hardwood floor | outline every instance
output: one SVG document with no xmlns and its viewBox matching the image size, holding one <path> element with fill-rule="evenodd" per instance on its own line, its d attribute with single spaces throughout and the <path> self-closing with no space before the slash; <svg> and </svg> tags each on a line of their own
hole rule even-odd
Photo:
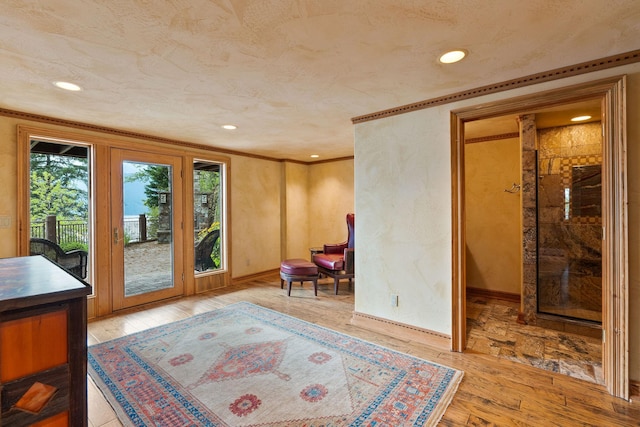
<svg viewBox="0 0 640 427">
<path fill-rule="evenodd" d="M 333 282 L 324 279 L 319 282 L 317 298 L 313 296 L 313 287 L 307 282 L 302 288 L 295 283 L 289 298 L 279 285 L 279 278 L 274 275 L 273 279 L 252 281 L 207 293 L 144 307 L 90 322 L 88 326 L 89 345 L 101 342 L 174 321 L 241 301 L 246 301 L 285 313 L 328 328 L 373 342 L 377 344 L 464 371 L 464 379 L 439 425 L 447 426 L 640 426 L 640 404 L 627 402 L 609 395 L 603 386 L 557 373 L 546 371 L 514 361 L 473 351 L 454 353 L 433 348 L 418 342 L 403 340 L 362 329 L 350 324 L 355 296 L 342 283 L 339 296 L 333 295 Z M 89 425 L 95 427 L 104 426 L 113 427 L 121 425 L 113 412 L 93 383 L 89 380 Z"/>
</svg>

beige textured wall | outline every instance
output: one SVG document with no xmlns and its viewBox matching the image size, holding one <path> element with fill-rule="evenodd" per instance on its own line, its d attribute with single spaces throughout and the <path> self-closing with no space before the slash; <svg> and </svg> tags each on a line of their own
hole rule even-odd
<svg viewBox="0 0 640 427">
<path fill-rule="evenodd" d="M 284 176 L 284 184 L 285 196 L 283 200 L 285 205 L 285 213 L 281 220 L 287 224 L 283 229 L 287 232 L 283 238 L 284 253 L 282 258 L 300 258 L 309 259 L 308 229 L 309 225 L 308 204 L 308 186 L 309 166 L 296 163 L 283 162 Z"/>
<path fill-rule="evenodd" d="M 466 263 L 467 286 L 488 290 L 520 294 L 522 271 L 521 251 L 522 243 L 520 193 L 515 194 L 507 193 L 503 189 L 510 189 L 513 183 L 520 183 L 520 145 L 519 138 L 474 143 L 465 145 L 465 175 L 467 259 Z"/>
<path fill-rule="evenodd" d="M 309 181 L 308 216 L 309 220 L 308 241 L 310 247 L 321 246 L 326 243 L 336 243 L 345 241 L 347 236 L 346 214 L 354 211 L 354 159 L 315 164 L 309 167 Z M 356 228 L 358 222 L 356 217 Z"/>
<path fill-rule="evenodd" d="M 231 162 L 231 204 L 230 208 L 232 223 L 232 277 L 236 278 L 277 268 L 280 261 L 281 215 L 281 197 L 282 163 L 275 161 L 264 160 L 241 156 L 233 156 Z"/>
<path fill-rule="evenodd" d="M 451 334 L 452 299 L 451 228 L 450 111 L 461 108 L 624 74 L 628 74 L 627 97 L 628 184 L 629 206 L 629 331 L 630 379 L 640 380 L 640 169 L 634 166 L 640 164 L 640 100 L 640 63 L 624 66 L 489 95 L 355 125 L 355 204 L 358 215 L 358 237 L 356 243 L 356 260 L 358 267 L 358 282 L 366 284 L 367 292 L 355 294 L 355 311 L 444 333 Z M 393 291 L 399 294 L 399 307 L 390 307 L 389 295 Z"/>
<path fill-rule="evenodd" d="M 16 238 L 17 234 L 16 223 L 17 207 L 16 194 L 17 188 L 16 173 L 16 127 L 17 121 L 0 118 L 0 217 L 7 218 L 10 222 L 10 227 L 0 227 L 0 258 L 11 257 L 17 255 L 17 243 Z"/>
</svg>

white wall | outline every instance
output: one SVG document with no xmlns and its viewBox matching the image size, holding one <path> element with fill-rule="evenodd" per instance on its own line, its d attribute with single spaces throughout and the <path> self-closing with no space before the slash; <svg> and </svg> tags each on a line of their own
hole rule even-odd
<svg viewBox="0 0 640 427">
<path fill-rule="evenodd" d="M 449 109 L 440 107 L 428 110 L 423 110 L 356 125 L 355 148 L 355 206 L 357 214 L 356 241 L 357 286 L 355 311 L 449 334 L 451 329 L 451 176 L 449 144 L 442 144 L 449 139 Z M 398 307 L 391 307 L 390 300 L 392 294 L 398 294 Z"/>
</svg>

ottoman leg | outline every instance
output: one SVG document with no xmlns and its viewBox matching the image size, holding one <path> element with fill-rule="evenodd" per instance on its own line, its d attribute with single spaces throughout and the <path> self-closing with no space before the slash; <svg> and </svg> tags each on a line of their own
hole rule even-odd
<svg viewBox="0 0 640 427">
<path fill-rule="evenodd" d="M 317 295 L 317 282 L 318 278 L 316 277 L 313 279 L 312 280 L 314 289 L 314 293 L 316 297 Z"/>
<path fill-rule="evenodd" d="M 287 282 L 288 297 L 289 295 L 290 297 L 291 291 L 292 283 L 289 279 Z"/>
</svg>

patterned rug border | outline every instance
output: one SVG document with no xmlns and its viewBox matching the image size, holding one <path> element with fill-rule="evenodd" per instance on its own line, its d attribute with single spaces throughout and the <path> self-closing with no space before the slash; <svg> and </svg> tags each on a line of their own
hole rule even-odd
<svg viewBox="0 0 640 427">
<path fill-rule="evenodd" d="M 464 372 L 453 368 L 396 350 L 338 331 L 265 307 L 248 302 L 242 301 L 182 319 L 135 332 L 125 336 L 95 344 L 89 346 L 88 363 L 88 373 L 100 391 L 116 413 L 122 425 L 128 425 L 129 420 L 135 422 L 136 417 L 132 416 L 135 411 L 126 409 L 130 407 L 123 395 L 112 381 L 106 383 L 102 378 L 107 376 L 91 354 L 91 349 L 100 346 L 116 345 L 117 343 L 134 341 L 142 334 L 153 332 L 162 333 L 168 329 L 180 328 L 184 329 L 185 324 L 203 323 L 213 317 L 220 317 L 221 313 L 241 310 L 243 314 L 259 321 L 265 322 L 272 326 L 305 339 L 333 349 L 340 352 L 347 352 L 345 349 L 309 334 L 306 328 L 321 330 L 336 336 L 341 337 L 366 347 L 379 348 L 388 352 L 413 361 L 425 363 L 447 370 L 444 380 L 439 383 L 437 388 L 429 400 L 436 402 L 429 402 L 413 425 L 425 425 L 428 420 L 430 425 L 437 425 L 451 402 L 464 376 Z M 373 364 L 393 370 L 399 369 L 392 365 L 386 365 L 382 362 L 374 358 L 367 358 L 365 352 L 359 353 L 348 352 L 352 356 L 359 358 Z M 356 426 L 361 425 L 367 419 L 364 415 L 349 425 Z M 155 377 L 162 382 L 170 383 L 170 381 L 154 371 Z M 371 405 L 365 415 L 371 414 L 378 406 Z M 133 358 L 146 365 L 137 355 L 129 353 Z M 293 321 L 300 330 L 290 327 Z"/>
</svg>

